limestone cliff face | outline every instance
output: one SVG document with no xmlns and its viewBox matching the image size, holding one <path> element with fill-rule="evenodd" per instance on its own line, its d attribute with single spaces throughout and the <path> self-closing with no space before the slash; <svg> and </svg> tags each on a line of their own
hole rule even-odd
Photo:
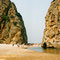
<svg viewBox="0 0 60 60">
<path fill-rule="evenodd" d="M 17 44 L 17 43 L 21 44 L 25 43 L 26 45 L 27 41 L 27 37 L 25 28 L 24 23 L 22 17 L 17 11 L 15 4 L 9 0 L 0 0 L 0 43 L 5 43 L 9 44 L 12 43 Z"/>
<path fill-rule="evenodd" d="M 42 44 L 46 43 L 47 45 L 47 47 L 53 47 L 60 48 L 60 0 L 53 0 L 53 2 L 51 4 L 50 8 L 48 10 L 47 14 L 45 18 L 46 19 L 45 23 L 45 27 L 43 39 Z"/>
</svg>

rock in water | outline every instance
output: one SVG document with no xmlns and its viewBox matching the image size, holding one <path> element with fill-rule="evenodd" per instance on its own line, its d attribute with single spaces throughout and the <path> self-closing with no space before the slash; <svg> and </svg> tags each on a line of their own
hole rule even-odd
<svg viewBox="0 0 60 60">
<path fill-rule="evenodd" d="M 12 44 L 10 43 L 18 44 L 16 43 L 23 44 L 23 43 L 26 44 L 27 42 L 27 38 L 26 31 L 22 17 L 17 11 L 15 4 L 9 0 L 0 0 L 0 43 Z"/>
<path fill-rule="evenodd" d="M 51 3 L 51 5 L 49 9 L 48 10 L 47 14 L 45 18 L 46 19 L 45 24 L 44 34 L 42 44 L 43 46 L 44 42 L 47 46 L 47 47 L 51 47 L 60 48 L 60 0 L 53 0 Z"/>
</svg>

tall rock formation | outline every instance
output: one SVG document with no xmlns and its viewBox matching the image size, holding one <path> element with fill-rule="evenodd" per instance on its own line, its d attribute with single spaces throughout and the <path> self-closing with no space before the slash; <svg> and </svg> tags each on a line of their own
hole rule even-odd
<svg viewBox="0 0 60 60">
<path fill-rule="evenodd" d="M 45 18 L 46 19 L 45 24 L 44 34 L 42 43 L 43 47 L 44 45 L 48 47 L 51 47 L 60 48 L 60 0 L 53 0 L 51 3 L 51 5 L 48 10 L 47 14 Z"/>
<path fill-rule="evenodd" d="M 23 43 L 26 44 L 27 42 L 27 38 L 26 31 L 22 17 L 17 11 L 15 4 L 9 0 L 0 0 L 0 43 L 4 43 L 11 44 L 11 43 L 18 44 L 16 43 L 23 44 Z"/>
</svg>

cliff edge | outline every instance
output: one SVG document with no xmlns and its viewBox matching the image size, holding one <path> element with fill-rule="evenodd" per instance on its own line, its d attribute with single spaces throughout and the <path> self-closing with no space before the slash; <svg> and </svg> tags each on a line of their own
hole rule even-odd
<svg viewBox="0 0 60 60">
<path fill-rule="evenodd" d="M 9 0 L 0 0 L 0 43 L 2 43 L 6 44 L 4 43 L 9 44 L 14 43 L 15 44 L 19 43 L 20 44 L 24 44 L 22 43 L 26 44 L 27 42 L 27 36 L 26 31 L 22 17 L 20 14 L 19 12 L 18 14 L 16 7 L 14 3 Z"/>
<path fill-rule="evenodd" d="M 53 0 L 51 3 L 51 4 L 48 10 L 47 14 L 45 18 L 45 26 L 43 39 L 42 43 L 43 47 L 45 45 L 47 47 L 51 47 L 60 48 L 60 0 Z"/>
</svg>

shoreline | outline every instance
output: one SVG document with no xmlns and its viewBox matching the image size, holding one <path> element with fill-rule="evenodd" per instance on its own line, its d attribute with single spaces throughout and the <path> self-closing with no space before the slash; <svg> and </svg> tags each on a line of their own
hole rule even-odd
<svg viewBox="0 0 60 60">
<path fill-rule="evenodd" d="M 60 54 L 52 54 L 39 52 L 28 49 L 20 48 L 22 47 L 17 47 L 16 45 L 12 46 L 10 43 L 10 45 L 6 44 L 8 45 L 4 44 L 0 44 L 0 60 L 60 60 Z"/>
<path fill-rule="evenodd" d="M 14 44 L 0 44 L 0 46 L 12 47 L 18 47 L 26 49 L 30 47 L 41 47 L 41 44 L 31 44 L 27 45 L 21 44 L 23 45 L 16 44 L 12 45 Z"/>
</svg>

